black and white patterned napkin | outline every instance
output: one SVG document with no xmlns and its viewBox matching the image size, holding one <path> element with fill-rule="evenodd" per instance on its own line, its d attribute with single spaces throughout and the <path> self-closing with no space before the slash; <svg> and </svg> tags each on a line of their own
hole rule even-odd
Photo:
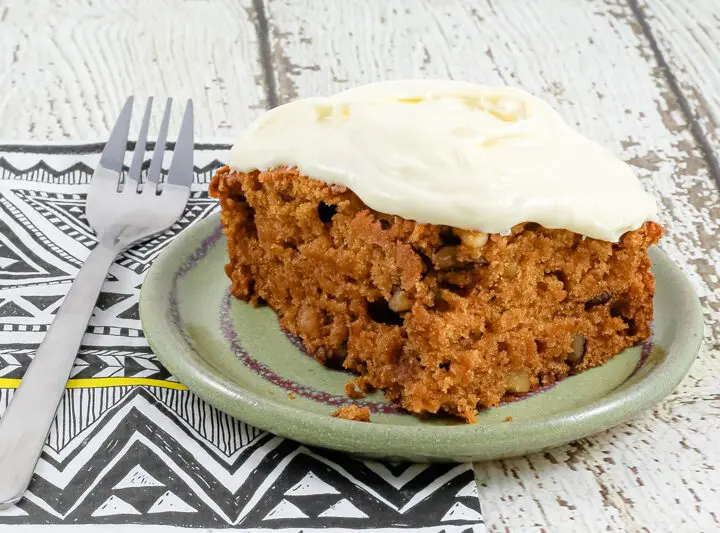
<svg viewBox="0 0 720 533">
<path fill-rule="evenodd" d="M 397 464 L 357 460 L 340 453 L 311 448 L 255 429 L 214 409 L 178 384 L 151 352 L 141 330 L 138 313 L 138 293 L 150 263 L 182 229 L 216 210 L 215 200 L 207 198 L 206 187 L 213 171 L 227 154 L 226 144 L 203 144 L 196 151 L 196 182 L 186 213 L 166 234 L 126 251 L 113 266 L 93 316 L 29 492 L 17 506 L 0 513 L 0 531 L 107 532 L 170 531 L 180 527 L 212 532 L 223 530 L 304 532 L 403 531 L 453 532 L 485 532 L 471 464 L 433 465 Z M 86 189 L 103 144 L 0 146 L 0 413 L 4 411 L 68 288 L 96 240 L 84 216 Z"/>
</svg>

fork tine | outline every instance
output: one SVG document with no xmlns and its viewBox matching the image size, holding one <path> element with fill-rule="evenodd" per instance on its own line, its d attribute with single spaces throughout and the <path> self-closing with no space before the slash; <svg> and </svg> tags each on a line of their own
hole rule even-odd
<svg viewBox="0 0 720 533">
<path fill-rule="evenodd" d="M 136 186 L 139 181 L 146 147 L 149 123 L 152 107 L 153 98 L 149 97 L 147 101 L 141 125 L 136 144 L 131 165 L 128 174 L 128 180 L 134 180 Z"/>
<path fill-rule="evenodd" d="M 158 183 L 161 173 L 163 159 L 167 137 L 170 114 L 172 103 L 172 98 L 168 98 L 166 102 L 164 113 L 155 147 L 153 153 L 148 175 L 147 183 Z"/>
<path fill-rule="evenodd" d="M 130 96 L 125 103 L 119 116 L 113 127 L 112 131 L 102 153 L 100 160 L 100 164 L 104 167 L 119 173 L 122 171 L 132 113 L 134 97 Z"/>
<path fill-rule="evenodd" d="M 170 184 L 179 185 L 190 187 L 193 180 L 194 173 L 193 162 L 194 136 L 193 131 L 193 103 L 190 98 L 187 102 L 178 136 L 173 153 L 173 157 L 168 174 L 167 182 Z"/>
</svg>

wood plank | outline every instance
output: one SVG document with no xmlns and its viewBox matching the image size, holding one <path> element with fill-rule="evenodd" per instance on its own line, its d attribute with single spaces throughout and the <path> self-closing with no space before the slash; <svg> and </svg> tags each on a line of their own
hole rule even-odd
<svg viewBox="0 0 720 533">
<path fill-rule="evenodd" d="M 153 95 L 159 100 L 171 96 L 180 104 L 187 98 L 193 98 L 196 108 L 196 136 L 201 139 L 235 137 L 252 117 L 266 106 L 250 0 L 217 0 L 179 3 L 172 0 L 117 2 L 111 0 L 59 2 L 39 0 L 34 2 L 2 2 L 0 6 L 0 140 L 74 140 L 101 139 L 106 136 L 127 96 L 134 94 L 141 98 Z M 159 127 L 162 104 L 158 104 L 150 132 Z M 182 105 L 175 105 L 173 123 L 178 125 Z"/>
<path fill-rule="evenodd" d="M 688 123 L 629 5 L 625 1 L 516 0 L 476 2 L 455 0 L 337 2 L 333 0 L 266 0 L 279 100 L 329 93 L 369 81 L 414 77 L 448 77 L 484 83 L 517 85 L 548 99 L 572 125 L 609 147 L 634 166 L 645 187 L 658 198 L 667 235 L 661 245 L 687 273 L 701 298 L 706 316 L 706 341 L 697 362 L 679 389 L 653 410 L 619 427 L 544 454 L 476 466 L 489 531 L 591 531 L 605 530 L 650 531 L 715 529 L 720 519 L 711 503 L 719 497 L 710 479 L 718 460 L 717 443 L 720 430 L 708 420 L 717 414 L 720 337 L 720 251 L 715 245 L 720 234 L 720 199 L 698 145 L 688 129 Z"/>
<path fill-rule="evenodd" d="M 696 121 L 716 159 L 720 153 L 720 66 L 720 4 L 715 0 L 655 0 L 651 2 L 645 1 L 640 2 L 640 12 L 645 18 L 659 51 L 668 65 Z"/>
</svg>

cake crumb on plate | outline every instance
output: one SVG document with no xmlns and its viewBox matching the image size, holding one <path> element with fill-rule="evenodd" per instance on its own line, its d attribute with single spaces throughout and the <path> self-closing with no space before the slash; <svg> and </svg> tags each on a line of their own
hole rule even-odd
<svg viewBox="0 0 720 533">
<path fill-rule="evenodd" d="M 370 411 L 368 407 L 362 407 L 352 404 L 350 405 L 342 406 L 332 413 L 331 416 L 348 420 L 363 422 L 370 422 Z"/>
</svg>

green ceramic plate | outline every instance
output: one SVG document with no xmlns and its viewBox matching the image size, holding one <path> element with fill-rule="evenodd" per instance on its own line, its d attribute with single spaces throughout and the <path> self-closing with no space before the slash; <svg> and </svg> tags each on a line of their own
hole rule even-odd
<svg viewBox="0 0 720 533">
<path fill-rule="evenodd" d="M 275 315 L 269 308 L 254 308 L 230 296 L 223 266 L 226 261 L 225 240 L 219 229 L 219 215 L 214 215 L 184 231 L 153 264 L 142 288 L 140 307 L 142 323 L 148 342 L 158 357 L 183 384 L 216 407 L 252 425 L 304 443 L 375 457 L 420 461 L 468 461 L 514 456 L 549 448 L 610 427 L 650 407 L 671 392 L 686 373 L 698 350 L 702 334 L 702 316 L 697 298 L 682 272 L 659 248 L 650 250 L 657 281 L 656 308 L 653 345 L 628 349 L 605 366 L 568 379 L 550 389 L 521 400 L 482 412 L 473 426 L 442 419 L 423 419 L 399 412 L 377 392 L 362 401 L 372 409 L 372 424 L 342 420 L 328 416 L 337 406 L 351 402 L 344 395 L 344 385 L 350 376 L 343 372 L 324 368 L 296 347 L 298 343 L 279 329 Z"/>
</svg>

